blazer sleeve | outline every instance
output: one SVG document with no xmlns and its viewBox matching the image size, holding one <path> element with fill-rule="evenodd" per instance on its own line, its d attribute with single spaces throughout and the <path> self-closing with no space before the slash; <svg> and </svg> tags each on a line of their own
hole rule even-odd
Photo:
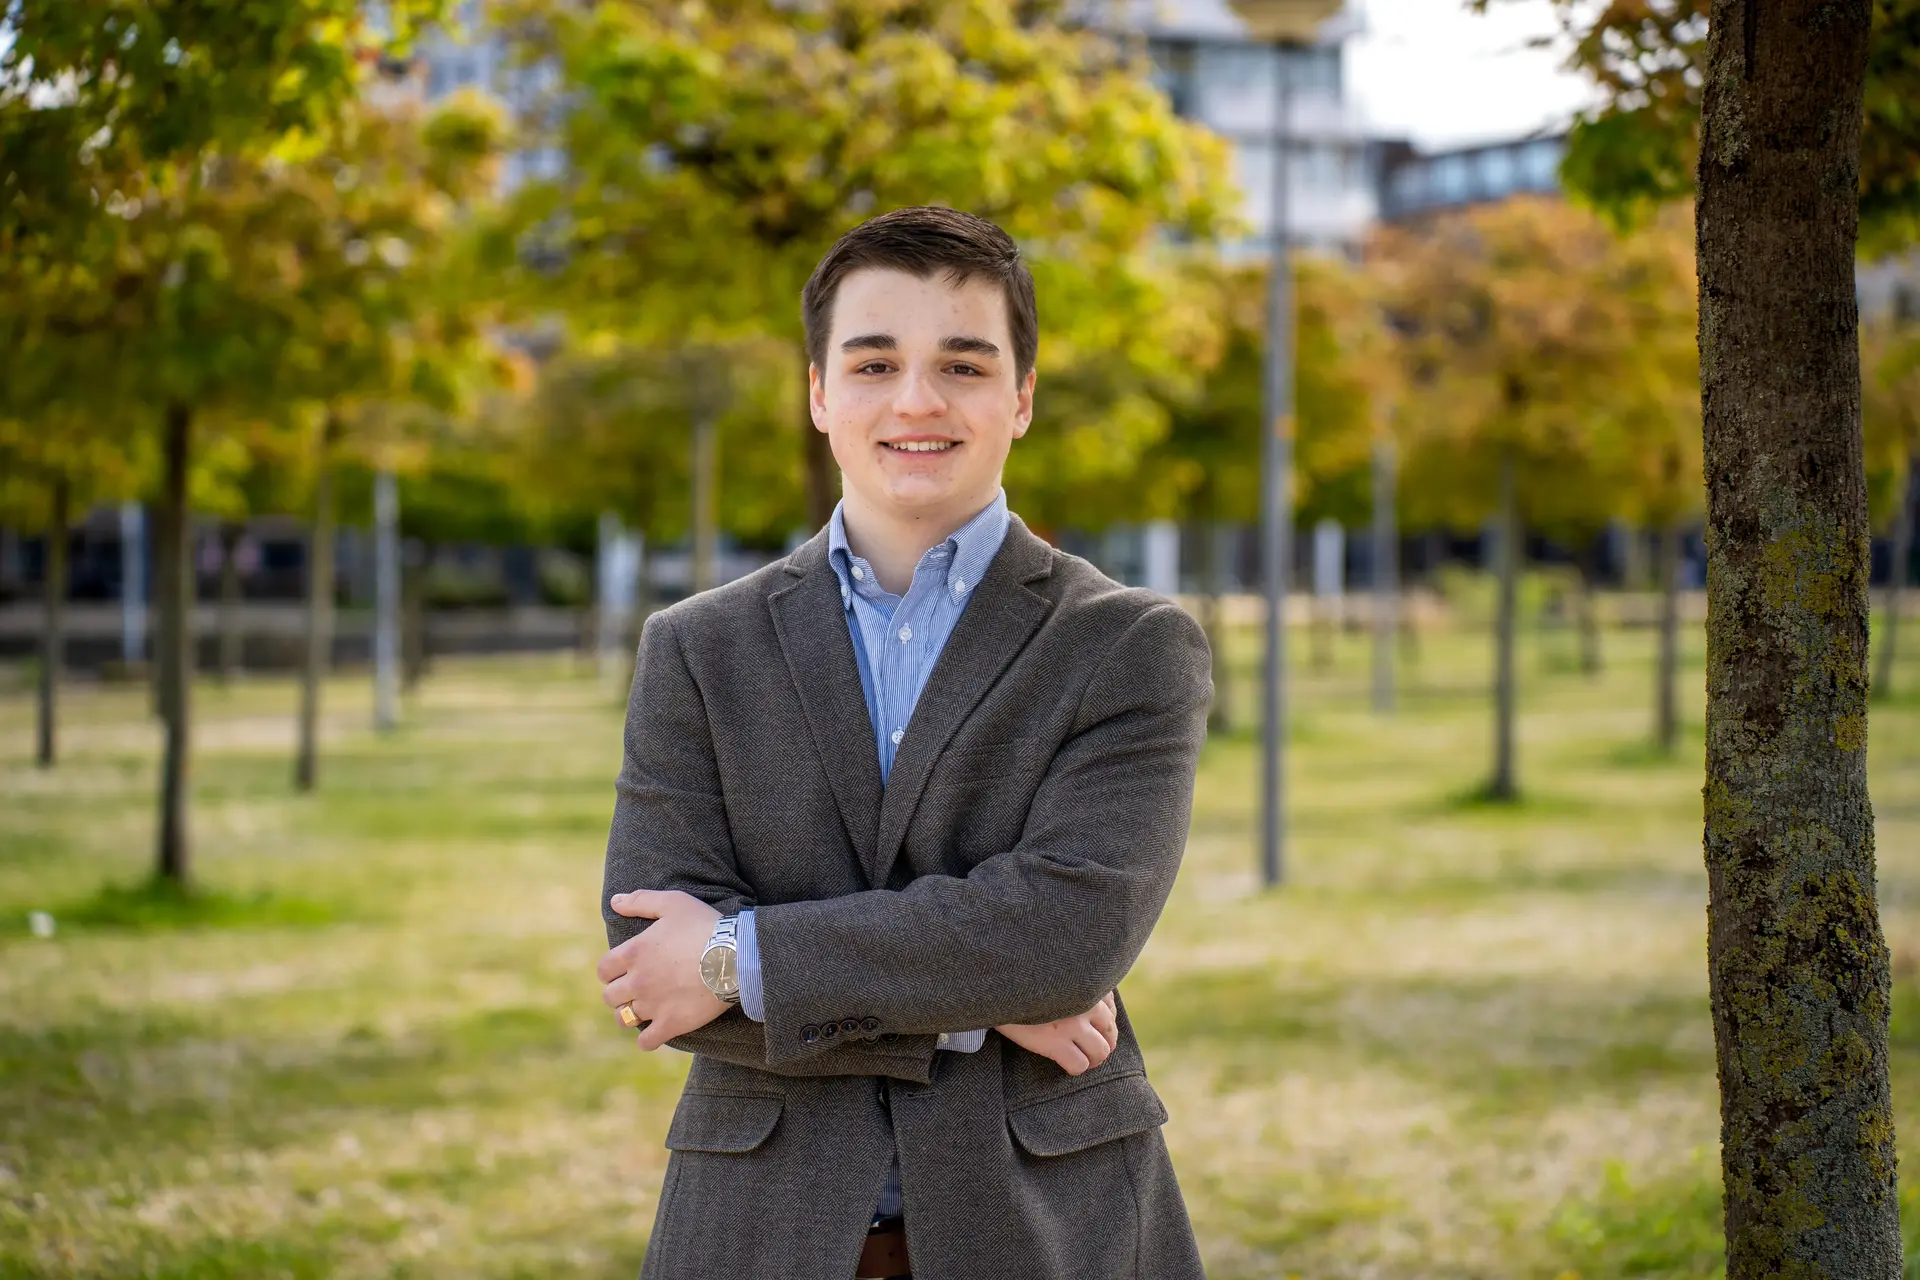
<svg viewBox="0 0 1920 1280">
<path fill-rule="evenodd" d="M 1185 847 L 1195 775 L 1211 690 L 1209 653 L 1203 632 L 1179 606 L 1163 602 L 1141 614 L 1103 656 L 1085 690 L 1071 732 L 1046 772 L 1017 847 L 984 859 L 964 877 L 923 875 L 897 891 L 867 891 L 827 901 L 767 905 L 756 910 L 770 1059 L 786 1063 L 825 1051 L 806 1029 L 850 1017 L 877 1017 L 885 1032 L 920 1033 L 951 1027 L 1044 1022 L 1086 1011 L 1125 975 L 1143 947 L 1171 890 Z"/>
<path fill-rule="evenodd" d="M 670 611 L 653 614 L 643 627 L 624 729 L 624 753 L 606 852 L 601 904 L 610 947 L 635 936 L 652 922 L 618 915 L 608 904 L 613 894 L 636 889 L 683 890 L 725 913 L 755 906 L 753 891 L 740 872 L 735 856 L 703 701 L 681 651 Z M 851 1075 L 890 1076 L 926 1083 L 935 1046 L 933 1034 L 841 1042 L 829 1052 L 781 1062 L 768 1060 L 765 1029 L 735 1007 L 707 1026 L 668 1042 L 674 1047 L 741 1065 L 793 1076 Z"/>
</svg>

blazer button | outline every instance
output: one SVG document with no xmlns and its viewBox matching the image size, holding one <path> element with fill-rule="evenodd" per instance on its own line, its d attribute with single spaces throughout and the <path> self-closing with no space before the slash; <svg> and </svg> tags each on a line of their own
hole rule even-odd
<svg viewBox="0 0 1920 1280">
<path fill-rule="evenodd" d="M 839 1024 L 834 1022 L 828 1022 L 821 1025 L 819 1029 L 819 1035 L 822 1040 L 834 1038 L 839 1033 Z"/>
<path fill-rule="evenodd" d="M 816 1044 L 821 1037 L 821 1030 L 818 1025 L 810 1024 L 803 1027 L 801 1037 L 805 1044 Z"/>
<path fill-rule="evenodd" d="M 861 1027 L 866 1031 L 871 1033 L 877 1031 L 880 1026 L 880 1021 L 877 1017 L 869 1016 L 861 1020 Z"/>
<path fill-rule="evenodd" d="M 855 1034 L 861 1030 L 862 1024 L 860 1020 L 851 1016 L 842 1020 L 840 1024 L 840 1029 L 847 1034 Z"/>
</svg>

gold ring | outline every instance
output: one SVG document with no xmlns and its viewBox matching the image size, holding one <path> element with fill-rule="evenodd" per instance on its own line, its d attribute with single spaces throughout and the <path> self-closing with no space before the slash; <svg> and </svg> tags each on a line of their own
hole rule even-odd
<svg viewBox="0 0 1920 1280">
<path fill-rule="evenodd" d="M 638 1026 L 641 1020 L 633 1008 L 631 1001 L 618 1006 L 618 1011 L 622 1024 L 630 1029 Z"/>
</svg>

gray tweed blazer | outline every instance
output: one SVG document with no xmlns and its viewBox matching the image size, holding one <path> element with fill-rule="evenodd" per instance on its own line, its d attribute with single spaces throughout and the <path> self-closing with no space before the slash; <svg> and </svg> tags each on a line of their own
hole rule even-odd
<svg viewBox="0 0 1920 1280">
<path fill-rule="evenodd" d="M 765 1024 L 734 1010 L 673 1044 L 696 1055 L 665 1141 L 671 1154 L 642 1275 L 645 1280 L 849 1280 L 896 1143 L 915 1280 L 1184 1280 L 1204 1274 L 1160 1130 L 1167 1113 L 1152 1087 L 1122 1003 L 1119 1046 L 1106 1063 L 1077 1078 L 992 1032 L 977 1054 L 935 1053 L 935 1034 L 1082 1013 L 1127 975 L 1164 906 L 1183 852 L 1210 688 L 1210 659 L 1202 630 L 1174 603 L 1110 581 L 1083 560 L 1055 551 L 1015 519 L 919 698 L 885 788 L 825 533 L 762 571 L 654 614 L 644 628 L 630 699 L 602 896 L 637 888 L 682 889 L 726 911 L 753 905 L 764 968 Z M 617 945 L 644 923 L 607 913 L 608 939 Z"/>
</svg>

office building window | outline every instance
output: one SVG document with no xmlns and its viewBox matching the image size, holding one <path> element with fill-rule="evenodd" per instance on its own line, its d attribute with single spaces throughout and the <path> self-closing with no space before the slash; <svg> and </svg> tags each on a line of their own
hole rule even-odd
<svg viewBox="0 0 1920 1280">
<path fill-rule="evenodd" d="M 1539 191 L 1553 191 L 1559 188 L 1558 173 L 1564 144 L 1555 139 L 1542 139 L 1527 144 L 1522 152 L 1520 163 L 1525 175 L 1524 182 L 1527 189 Z"/>
<path fill-rule="evenodd" d="M 1512 149 L 1505 147 L 1495 147 L 1479 153 L 1479 175 L 1482 194 L 1490 198 L 1499 198 L 1513 192 L 1519 185 L 1518 165 Z"/>
<path fill-rule="evenodd" d="M 1431 177 L 1432 194 L 1438 203 L 1459 203 L 1468 199 L 1470 178 L 1465 155 L 1453 154 L 1440 157 L 1433 162 Z"/>
</svg>

